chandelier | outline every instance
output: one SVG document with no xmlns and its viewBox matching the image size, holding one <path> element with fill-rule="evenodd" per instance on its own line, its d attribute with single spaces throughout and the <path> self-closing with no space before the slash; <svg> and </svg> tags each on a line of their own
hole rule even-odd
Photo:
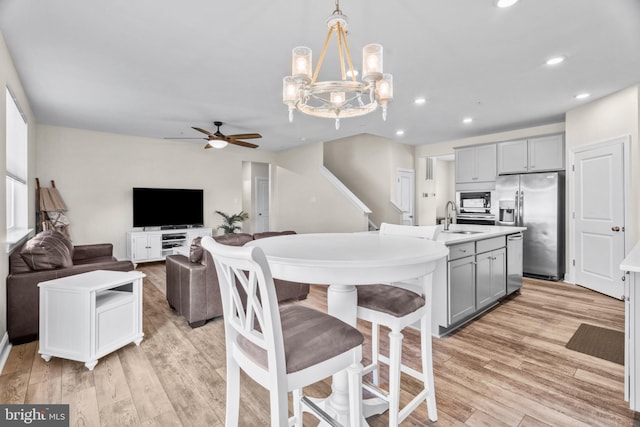
<svg viewBox="0 0 640 427">
<path fill-rule="evenodd" d="M 362 81 L 357 81 L 348 43 L 346 30 L 348 19 L 339 8 L 339 0 L 336 0 L 336 8 L 332 15 L 327 18 L 328 33 L 315 70 L 312 75 L 312 50 L 307 47 L 295 47 L 292 53 L 292 75 L 283 78 L 283 101 L 289 108 L 289 121 L 293 122 L 293 111 L 296 109 L 305 114 L 313 116 L 335 119 L 335 125 L 338 130 L 341 118 L 355 117 L 364 115 L 374 111 L 380 105 L 382 109 L 382 118 L 386 120 L 387 106 L 393 97 L 393 82 L 392 75 L 383 73 L 383 47 L 378 44 L 369 44 L 363 47 Z M 318 75 L 326 55 L 328 45 L 334 33 L 337 37 L 341 81 L 317 81 Z"/>
</svg>

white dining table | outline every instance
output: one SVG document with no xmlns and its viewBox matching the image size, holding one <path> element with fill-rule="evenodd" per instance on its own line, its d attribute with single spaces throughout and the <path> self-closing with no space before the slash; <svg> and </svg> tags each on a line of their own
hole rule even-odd
<svg viewBox="0 0 640 427">
<path fill-rule="evenodd" d="M 327 286 L 327 307 L 330 314 L 355 327 L 357 323 L 357 294 L 355 286 L 372 284 L 397 282 L 420 278 L 430 287 L 434 274 L 439 278 L 446 277 L 446 257 L 449 251 L 444 244 L 430 240 L 404 236 L 382 235 L 375 233 L 316 233 L 284 235 L 255 240 L 244 245 L 260 247 L 265 252 L 273 278 Z M 318 404 L 344 425 L 349 425 L 348 385 L 346 372 L 333 375 L 331 395 Z M 364 417 L 384 412 L 387 406 L 378 399 L 368 400 L 362 403 Z M 366 420 L 362 420 L 362 425 L 367 425 Z"/>
</svg>

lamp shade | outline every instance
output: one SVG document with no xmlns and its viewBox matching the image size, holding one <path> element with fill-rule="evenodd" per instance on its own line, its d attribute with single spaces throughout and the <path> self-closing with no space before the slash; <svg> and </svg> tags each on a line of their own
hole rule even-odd
<svg viewBox="0 0 640 427">
<path fill-rule="evenodd" d="M 392 75 L 387 73 L 388 74 L 383 74 L 382 79 L 376 82 L 376 97 L 377 101 L 381 104 L 385 104 L 393 99 L 393 79 Z"/>
<path fill-rule="evenodd" d="M 310 80 L 312 72 L 312 50 L 307 47 L 295 47 L 292 52 L 292 77 L 300 79 L 306 79 Z"/>
<path fill-rule="evenodd" d="M 340 107 L 345 103 L 346 99 L 346 97 L 345 92 L 333 92 L 330 94 L 330 98 L 331 104 L 332 104 L 336 107 Z"/>
<path fill-rule="evenodd" d="M 363 74 L 362 79 L 366 81 L 369 80 L 377 80 L 382 76 L 383 70 L 383 47 L 379 44 L 368 44 L 363 47 Z"/>
<path fill-rule="evenodd" d="M 298 89 L 297 84 L 295 80 L 291 75 L 287 77 L 283 78 L 283 91 L 282 95 L 284 103 L 289 105 L 294 104 L 297 97 Z"/>
</svg>

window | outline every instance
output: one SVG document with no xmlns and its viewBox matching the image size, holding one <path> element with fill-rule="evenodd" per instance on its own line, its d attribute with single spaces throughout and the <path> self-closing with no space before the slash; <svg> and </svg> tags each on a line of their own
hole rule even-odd
<svg viewBox="0 0 640 427">
<path fill-rule="evenodd" d="M 28 161 L 27 152 L 28 140 L 26 119 L 10 89 L 6 87 L 6 94 L 6 210 L 7 240 L 9 244 L 23 238 L 27 233 L 28 219 L 27 186 L 27 167 Z"/>
</svg>

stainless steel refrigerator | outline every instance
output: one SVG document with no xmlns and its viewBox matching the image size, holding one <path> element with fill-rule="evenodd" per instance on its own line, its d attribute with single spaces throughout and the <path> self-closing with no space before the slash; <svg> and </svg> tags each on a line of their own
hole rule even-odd
<svg viewBox="0 0 640 427">
<path fill-rule="evenodd" d="M 565 231 L 565 179 L 564 172 L 549 172 L 547 173 L 537 173 L 499 176 L 496 182 L 495 197 L 498 207 L 496 225 L 509 226 L 522 226 L 528 229 L 524 231 L 523 250 L 523 272 L 525 276 L 557 280 L 564 279 L 565 267 L 564 237 Z"/>
</svg>

